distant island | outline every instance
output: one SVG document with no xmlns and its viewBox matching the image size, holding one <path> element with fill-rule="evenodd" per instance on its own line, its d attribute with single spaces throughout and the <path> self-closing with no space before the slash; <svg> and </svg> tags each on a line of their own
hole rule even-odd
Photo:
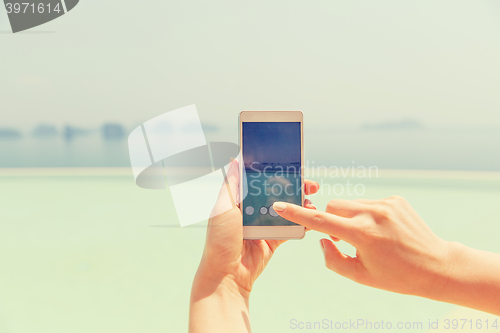
<svg viewBox="0 0 500 333">
<path fill-rule="evenodd" d="M 120 139 L 124 137 L 125 135 L 125 130 L 122 125 L 113 123 L 107 123 L 109 124 L 104 124 L 101 129 L 101 133 L 104 139 Z"/>
<path fill-rule="evenodd" d="M 12 138 L 20 138 L 22 135 L 22 133 L 18 130 L 11 128 L 0 128 L 0 138 L 7 138 L 5 139 Z"/>
<path fill-rule="evenodd" d="M 216 132 L 220 129 L 215 125 L 214 125 L 206 123 L 202 123 L 202 127 L 205 132 Z"/>
<path fill-rule="evenodd" d="M 361 129 L 370 130 L 416 130 L 423 129 L 425 125 L 416 120 L 407 119 L 399 121 L 391 122 L 369 123 L 361 125 Z"/>
<path fill-rule="evenodd" d="M 91 135 L 99 134 L 103 140 L 123 140 L 128 136 L 130 129 L 118 123 L 108 122 L 110 123 L 104 123 L 98 127 L 94 127 L 92 128 L 69 125 L 58 127 L 52 124 L 40 124 L 29 130 L 24 130 L 26 133 L 18 129 L 10 127 L 0 127 L 0 140 L 5 139 L 15 139 L 22 138 L 24 133 L 25 134 L 37 139 L 56 138 L 61 138 L 67 141 L 71 141 L 80 137 Z M 199 124 L 195 123 L 191 123 L 186 125 L 180 130 L 187 132 L 197 131 L 199 128 Z M 216 132 L 220 129 L 215 125 L 204 123 L 203 122 L 202 127 L 205 132 Z"/>
<path fill-rule="evenodd" d="M 65 140 L 71 140 L 78 136 L 82 136 L 88 134 L 89 131 L 85 129 L 77 127 L 71 126 L 65 126 L 63 132 L 63 136 Z"/>
</svg>

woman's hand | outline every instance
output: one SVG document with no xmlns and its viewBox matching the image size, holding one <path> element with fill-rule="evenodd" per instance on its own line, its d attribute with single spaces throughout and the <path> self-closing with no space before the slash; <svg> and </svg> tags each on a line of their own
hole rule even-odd
<svg viewBox="0 0 500 333">
<path fill-rule="evenodd" d="M 340 252 L 330 239 L 321 239 L 327 267 L 336 272 L 359 283 L 386 290 L 407 294 L 430 296 L 434 293 L 439 293 L 446 283 L 442 276 L 448 274 L 451 267 L 447 260 L 450 250 L 449 243 L 443 240 L 433 233 L 405 199 L 395 196 L 381 200 L 331 200 L 327 206 L 326 212 L 311 212 L 289 204 L 274 203 L 274 209 L 282 217 L 332 236 L 335 241 L 341 239 L 356 247 L 356 257 L 352 258 Z"/>
<path fill-rule="evenodd" d="M 466 306 L 500 315 L 500 255 L 471 249 L 458 243 L 448 242 L 440 238 L 430 229 L 406 200 L 397 195 L 383 200 L 334 200 L 330 201 L 325 212 L 307 210 L 288 203 L 276 202 L 273 207 L 280 216 L 309 228 L 328 234 L 335 240 L 341 239 L 356 247 L 356 257 L 350 257 L 340 252 L 330 239 L 322 239 L 321 243 L 327 267 L 341 275 L 362 284 L 399 293 L 415 295 Z"/>
<path fill-rule="evenodd" d="M 199 268 L 193 283 L 191 304 L 190 327 L 190 332 L 207 331 L 207 326 L 214 325 L 206 316 L 207 311 L 218 309 L 211 319 L 223 317 L 212 329 L 217 332 L 229 331 L 234 332 L 249 330 L 248 313 L 248 298 L 254 282 L 264 269 L 278 246 L 284 242 L 283 240 L 243 240 L 243 227 L 242 214 L 237 204 L 237 198 L 239 182 L 238 162 L 234 159 L 227 173 L 227 184 L 223 185 L 213 212 L 208 224 L 205 248 Z M 305 195 L 316 193 L 320 187 L 318 183 L 305 180 Z M 316 209 L 309 200 L 305 200 L 305 208 L 310 209 Z M 227 324 L 226 331 L 219 325 Z M 202 304 L 203 300 L 210 303 L 210 305 Z M 231 313 L 235 313 L 234 317 L 230 316 Z M 233 207 L 228 207 L 229 202 Z"/>
</svg>

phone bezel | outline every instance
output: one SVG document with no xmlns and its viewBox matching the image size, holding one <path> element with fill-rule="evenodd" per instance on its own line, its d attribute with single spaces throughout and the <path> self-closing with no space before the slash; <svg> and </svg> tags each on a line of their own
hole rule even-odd
<svg viewBox="0 0 500 333">
<path fill-rule="evenodd" d="M 239 116 L 239 141 L 240 151 L 239 156 L 243 157 L 242 148 L 243 144 L 242 135 L 242 126 L 243 122 L 300 122 L 301 142 L 301 193 L 301 197 L 302 207 L 304 203 L 304 142 L 303 119 L 303 115 L 302 111 L 242 111 Z M 243 239 L 302 239 L 305 235 L 305 228 L 302 226 L 243 226 Z M 243 167 L 243 163 L 239 163 L 240 184 L 242 184 Z M 240 198 L 243 198 L 242 186 L 240 186 Z M 241 201 L 240 206 L 240 210 L 243 215 L 243 206 Z"/>
</svg>

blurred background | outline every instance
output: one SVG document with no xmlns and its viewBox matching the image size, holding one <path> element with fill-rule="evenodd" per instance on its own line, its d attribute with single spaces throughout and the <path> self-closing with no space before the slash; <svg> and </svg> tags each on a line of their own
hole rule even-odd
<svg viewBox="0 0 500 333">
<path fill-rule="evenodd" d="M 46 24 L 19 34 L 11 34 L 4 7 L 0 16 L 1 59 L 0 66 L 0 167 L 129 166 L 125 140 L 132 128 L 156 115 L 187 105 L 196 104 L 210 140 L 215 139 L 237 142 L 237 114 L 242 110 L 302 110 L 305 114 L 306 159 L 325 165 L 376 165 L 383 168 L 465 170 L 500 170 L 500 124 L 500 65 L 500 5 L 495 0 L 471 1 L 408 2 L 382 0 L 356 2 L 282 1 L 242 3 L 164 2 L 144 5 L 129 1 L 98 3 L 82 0 L 77 10 Z"/>
<path fill-rule="evenodd" d="M 237 142 L 238 114 L 241 110 L 303 110 L 305 155 L 307 166 L 376 166 L 380 172 L 370 179 L 312 177 L 326 186 L 349 181 L 365 186 L 362 196 L 321 192 L 311 198 L 320 210 L 333 198 L 379 198 L 397 194 L 405 196 L 438 236 L 484 250 L 499 252 L 500 181 L 500 1 L 431 0 L 413 1 L 390 0 L 330 1 L 281 0 L 240 2 L 230 1 L 81 1 L 71 12 L 42 26 L 12 35 L 4 7 L 0 5 L 0 332 L 186 332 L 190 285 L 201 255 L 205 234 L 204 223 L 180 229 L 169 191 L 147 191 L 135 186 L 128 157 L 127 136 L 133 128 L 162 113 L 196 103 L 207 140 Z M 251 301 L 252 324 L 256 332 L 291 332 L 290 320 L 306 321 L 363 319 L 407 322 L 422 321 L 425 327 L 407 332 L 425 332 L 427 321 L 446 318 L 493 319 L 484 314 L 443 303 L 381 291 L 356 284 L 325 269 L 317 240 L 325 235 L 310 231 L 304 240 L 284 243 L 256 284 Z M 353 256 L 354 249 L 341 241 L 340 248 Z"/>
</svg>

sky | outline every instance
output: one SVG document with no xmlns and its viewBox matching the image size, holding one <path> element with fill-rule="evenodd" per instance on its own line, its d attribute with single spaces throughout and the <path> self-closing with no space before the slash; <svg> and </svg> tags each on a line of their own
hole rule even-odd
<svg viewBox="0 0 500 333">
<path fill-rule="evenodd" d="M 196 103 L 202 122 L 223 127 L 236 127 L 240 110 L 303 110 L 306 124 L 311 127 L 352 126 L 367 123 L 415 119 L 430 127 L 500 127 L 500 6 L 497 0 L 467 1 L 458 0 L 310 1 L 301 0 L 245 1 L 103 1 L 81 0 L 76 8 L 60 18 L 24 33 L 10 34 L 5 12 L 0 12 L 0 80 L 0 126 L 30 127 L 40 123 L 94 126 L 111 121 L 133 126 L 165 112 Z"/>
</svg>

